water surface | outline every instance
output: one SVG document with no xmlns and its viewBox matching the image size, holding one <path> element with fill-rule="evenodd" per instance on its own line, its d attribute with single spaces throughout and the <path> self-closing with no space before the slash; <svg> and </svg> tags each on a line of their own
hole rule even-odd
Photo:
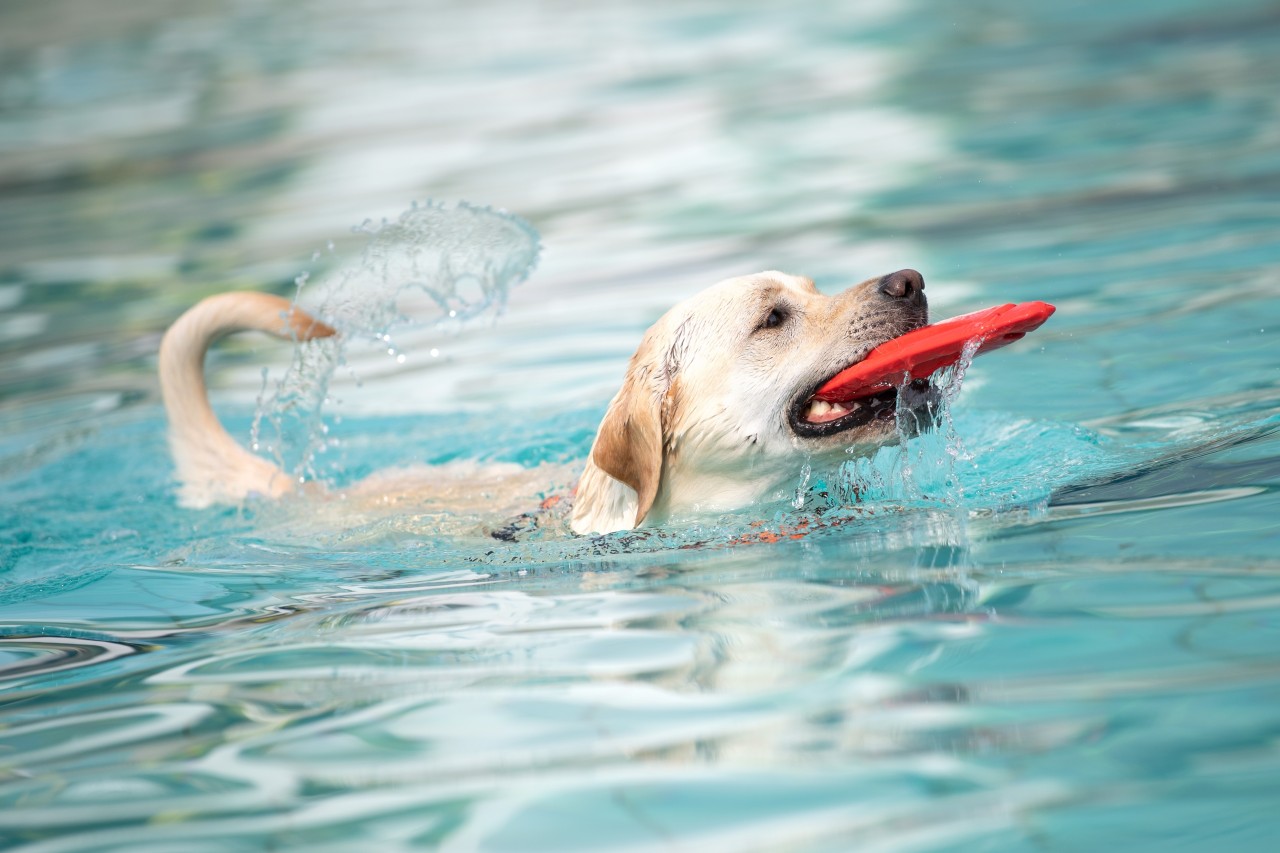
<svg viewBox="0 0 1280 853">
<path fill-rule="evenodd" d="M 1272 849 L 1280 774 L 1280 206 L 1280 16 L 1265 2 L 1119 4 L 822 2 L 798 11 L 751 3 L 150 3 L 114 8 L 67 0 L 7 3 L 0 16 L 0 839 L 13 850 L 485 849 L 911 850 Z M 280 508 L 178 509 L 153 375 L 159 333 L 199 296 L 239 286 L 288 294 L 359 254 L 368 234 L 349 231 L 433 197 L 514 210 L 540 232 L 544 254 L 495 325 L 397 330 L 393 347 L 355 342 L 329 389 L 330 446 L 314 472 L 339 486 L 385 466 L 459 460 L 576 466 L 644 328 L 672 303 L 722 277 L 773 267 L 812 276 L 828 291 L 908 265 L 925 273 L 935 316 L 1031 298 L 1059 305 L 1050 326 L 972 367 L 945 429 L 843 474 L 867 486 L 862 502 L 787 503 L 638 534 L 572 541 L 531 535 L 513 543 L 441 536 L 428 519 L 400 518 L 317 531 Z M 215 400 L 235 435 L 249 442 L 265 364 L 279 377 L 293 358 L 287 345 L 228 342 L 209 365 Z M 843 475 L 797 470 L 797 485 L 838 494 Z"/>
</svg>

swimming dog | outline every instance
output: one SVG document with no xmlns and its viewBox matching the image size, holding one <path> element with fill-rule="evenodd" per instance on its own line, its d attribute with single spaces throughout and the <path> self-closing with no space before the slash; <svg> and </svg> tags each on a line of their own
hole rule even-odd
<svg viewBox="0 0 1280 853">
<path fill-rule="evenodd" d="M 830 297 L 821 293 L 809 279 L 774 271 L 727 279 L 674 306 L 646 331 L 600 424 L 573 495 L 571 528 L 576 534 L 600 534 L 659 524 L 669 519 L 739 508 L 789 492 L 802 464 L 836 463 L 897 440 L 898 390 L 892 389 L 848 404 L 830 403 L 814 398 L 823 383 L 879 345 L 927 323 L 928 311 L 922 275 L 906 269 L 868 280 Z M 236 330 L 258 330 L 301 341 L 333 336 L 337 331 L 280 297 L 246 291 L 211 296 L 180 317 L 163 337 L 158 367 L 182 505 L 191 507 L 240 502 L 250 497 L 277 498 L 299 489 L 294 480 L 274 464 L 240 446 L 220 424 L 209 403 L 203 375 L 204 356 L 213 341 Z M 395 503 L 388 495 L 415 492 L 437 501 L 466 492 L 468 478 L 479 477 L 490 488 L 509 473 L 527 488 L 528 472 L 472 467 L 460 479 L 458 466 L 426 467 L 401 475 L 374 475 L 343 494 L 349 500 Z M 912 406 L 926 408 L 927 398 L 913 399 Z"/>
</svg>

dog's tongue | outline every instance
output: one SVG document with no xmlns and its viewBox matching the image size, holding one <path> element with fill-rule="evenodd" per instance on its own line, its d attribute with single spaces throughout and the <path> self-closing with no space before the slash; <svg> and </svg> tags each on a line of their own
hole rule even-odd
<svg viewBox="0 0 1280 853">
<path fill-rule="evenodd" d="M 998 306 L 963 315 L 917 329 L 876 347 L 861 361 L 842 371 L 818 389 L 814 398 L 829 402 L 846 402 L 881 392 L 902 384 L 908 375 L 912 379 L 921 379 L 959 361 L 967 343 L 977 341 L 976 354 L 992 351 L 1018 340 L 1044 323 L 1056 309 L 1043 301 Z"/>
</svg>

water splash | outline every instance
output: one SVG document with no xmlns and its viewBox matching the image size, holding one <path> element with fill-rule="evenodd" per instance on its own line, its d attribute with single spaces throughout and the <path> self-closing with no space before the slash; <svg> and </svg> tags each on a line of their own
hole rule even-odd
<svg viewBox="0 0 1280 853">
<path fill-rule="evenodd" d="M 953 422 L 952 406 L 958 397 L 966 374 L 980 346 L 980 340 L 967 343 L 957 363 L 933 374 L 925 387 L 907 380 L 899 385 L 895 419 L 898 436 L 897 443 L 882 448 L 872 456 L 853 458 L 843 464 L 828 492 L 843 506 L 870 500 L 960 507 L 964 503 L 966 495 L 959 469 L 963 464 L 973 465 L 973 455 L 966 448 Z"/>
<path fill-rule="evenodd" d="M 266 453 L 299 482 L 319 479 L 318 457 L 336 446 L 325 418 L 325 407 L 336 402 L 329 393 L 335 371 L 346 362 L 347 348 L 357 341 L 373 342 L 400 365 L 407 357 L 394 342 L 394 331 L 412 325 L 442 336 L 455 334 L 469 321 L 499 316 L 512 288 L 526 279 L 536 266 L 541 250 L 539 235 L 529 223 L 507 212 L 468 204 L 429 202 L 413 205 L 393 221 L 365 222 L 351 230 L 366 239 L 353 260 L 343 261 L 332 242 L 311 260 L 327 267 L 313 284 L 311 271 L 297 276 L 295 301 L 339 330 L 339 337 L 296 344 L 289 366 L 278 379 L 265 372 L 250 436 L 253 450 Z M 433 358 L 441 352 L 435 345 L 428 350 Z"/>
<path fill-rule="evenodd" d="M 538 233 L 524 220 L 505 212 L 464 203 L 446 204 L 430 202 L 414 205 L 393 222 L 365 223 L 352 230 L 368 238 L 359 260 L 318 286 L 320 314 L 346 334 L 360 333 L 389 342 L 392 327 L 407 320 L 410 312 L 421 322 L 433 305 L 437 312 L 434 323 L 450 328 L 486 313 L 498 314 L 504 308 L 510 289 L 527 278 L 536 265 L 541 250 Z M 415 294 L 427 298 L 427 307 L 408 299 Z"/>
</svg>

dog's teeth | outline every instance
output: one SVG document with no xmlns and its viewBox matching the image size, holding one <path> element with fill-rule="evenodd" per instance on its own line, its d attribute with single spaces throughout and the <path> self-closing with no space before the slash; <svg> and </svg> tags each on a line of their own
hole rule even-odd
<svg viewBox="0 0 1280 853">
<path fill-rule="evenodd" d="M 859 408 L 859 403 L 855 402 L 845 403 L 833 402 L 814 399 L 809 402 L 805 417 L 810 423 L 826 423 L 841 418 L 850 412 Z"/>
</svg>

